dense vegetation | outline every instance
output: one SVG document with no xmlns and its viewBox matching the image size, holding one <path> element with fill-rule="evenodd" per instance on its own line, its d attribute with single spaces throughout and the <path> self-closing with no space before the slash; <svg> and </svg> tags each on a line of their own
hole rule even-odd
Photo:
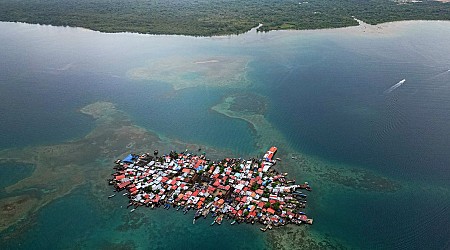
<svg viewBox="0 0 450 250">
<path fill-rule="evenodd" d="M 126 31 L 133 32 L 159 34 L 180 34 L 204 36 L 226 34 L 237 34 L 247 31 L 261 23 L 265 25 L 259 29 L 265 31 L 277 29 L 312 29 L 338 27 L 358 25 L 352 16 L 371 24 L 391 21 L 423 19 L 428 20 L 450 20 L 450 3 L 443 3 L 432 1 L 402 4 L 388 0 L 75 0 L 0 0 L 0 21 L 14 21 L 62 26 L 78 26 L 106 32 L 121 32 Z"/>
</svg>

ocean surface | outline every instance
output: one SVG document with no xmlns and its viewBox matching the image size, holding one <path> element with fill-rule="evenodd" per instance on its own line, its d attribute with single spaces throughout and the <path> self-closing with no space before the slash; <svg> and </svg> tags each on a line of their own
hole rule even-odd
<svg viewBox="0 0 450 250">
<path fill-rule="evenodd" d="M 362 192 L 345 187 L 325 193 L 326 181 L 312 187 L 319 192 L 312 192 L 308 212 L 316 221 L 308 230 L 335 238 L 352 248 L 403 249 L 448 249 L 450 245 L 450 125 L 450 22 L 403 22 L 375 27 L 312 31 L 280 31 L 261 34 L 253 31 L 239 36 L 203 38 L 130 34 L 106 34 L 78 28 L 44 26 L 15 23 L 0 23 L 0 150 L 45 145 L 53 145 L 82 137 L 95 127 L 93 120 L 77 111 L 81 108 L 96 101 L 109 101 L 128 114 L 134 123 L 161 136 L 188 143 L 197 143 L 231 152 L 233 157 L 252 157 L 267 150 L 256 147 L 255 133 L 246 121 L 229 118 L 210 109 L 229 95 L 246 92 L 258 93 L 268 99 L 266 118 L 282 135 L 288 144 L 314 164 L 338 165 L 347 168 L 365 169 L 400 183 L 403 188 L 400 192 Z M 175 211 L 140 209 L 130 215 L 125 197 L 104 201 L 111 188 L 105 181 L 98 192 L 106 196 L 91 195 L 92 187 L 87 183 L 69 194 L 46 205 L 29 218 L 30 223 L 18 233 L 11 229 L 0 234 L 1 249 L 49 249 L 117 247 L 147 249 L 264 249 L 268 240 L 257 226 L 248 225 L 211 227 L 209 219 L 192 226 L 192 217 Z M 246 86 L 231 86 L 204 71 L 195 73 L 186 62 L 203 63 L 216 59 L 227 62 L 242 61 L 242 67 L 234 67 L 231 63 L 221 65 L 220 75 L 232 77 L 243 73 L 235 69 L 245 67 Z M 6 161 L 0 163 L 0 190 L 28 176 L 34 169 L 29 165 Z M 148 71 L 145 78 L 132 77 L 133 70 L 142 68 Z M 174 81 L 181 81 L 194 86 L 175 90 Z M 166 75 L 151 69 L 161 70 L 161 64 L 171 70 Z M 208 83 L 196 87 L 197 82 Z"/>
</svg>

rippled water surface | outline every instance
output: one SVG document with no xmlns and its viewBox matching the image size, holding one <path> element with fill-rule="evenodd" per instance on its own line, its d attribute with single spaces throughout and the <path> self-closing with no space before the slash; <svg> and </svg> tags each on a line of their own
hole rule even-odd
<svg viewBox="0 0 450 250">
<path fill-rule="evenodd" d="M 94 127 L 92 120 L 78 112 L 81 107 L 96 101 L 111 101 L 128 114 L 133 122 L 162 136 L 188 143 L 198 143 L 228 150 L 236 157 L 252 157 L 265 151 L 256 147 L 255 131 L 244 120 L 232 119 L 214 112 L 210 109 L 228 95 L 250 91 L 268 98 L 266 118 L 281 134 L 290 146 L 318 164 L 329 164 L 370 170 L 401 183 L 403 189 L 397 193 L 361 192 L 345 188 L 325 193 L 327 183 L 315 187 L 323 197 L 313 197 L 309 209 L 316 222 L 311 229 L 320 234 L 329 235 L 357 248 L 380 248 L 441 249 L 449 247 L 448 230 L 450 226 L 450 154 L 450 22 L 411 22 L 359 29 L 290 32 L 250 33 L 232 37 L 198 38 L 178 36 L 154 36 L 131 34 L 106 34 L 79 29 L 8 23 L 0 23 L 1 62 L 0 67 L 0 149 L 58 143 L 82 137 Z M 185 248 L 264 248 L 266 238 L 257 228 L 246 225 L 209 228 L 209 221 L 192 226 L 191 219 L 173 211 L 143 210 L 131 215 L 123 208 L 128 202 L 122 198 L 105 201 L 87 193 L 91 190 L 86 185 L 38 210 L 28 228 L 1 240 L 7 248 L 32 248 L 39 245 L 41 249 L 82 247 L 97 248 L 119 242 L 127 247 L 180 249 Z M 28 176 L 28 168 L 20 167 L 14 170 L 2 163 L 0 189 Z M 110 190 L 106 183 L 100 189 Z M 243 83 L 231 82 L 230 78 Z"/>
</svg>

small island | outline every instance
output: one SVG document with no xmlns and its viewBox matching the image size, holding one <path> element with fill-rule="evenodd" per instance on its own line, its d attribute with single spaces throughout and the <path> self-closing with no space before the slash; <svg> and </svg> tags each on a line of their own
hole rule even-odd
<svg viewBox="0 0 450 250">
<path fill-rule="evenodd" d="M 157 149 L 152 155 L 148 153 L 140 155 L 130 154 L 122 160 L 117 160 L 113 177 L 108 183 L 115 186 L 115 192 L 126 191 L 121 195 L 128 196 L 130 201 L 127 208 L 132 207 L 130 212 L 134 212 L 139 206 L 153 207 L 162 207 L 167 210 L 172 207 L 177 210 L 182 210 L 185 215 L 190 210 L 195 210 L 193 222 L 202 217 L 206 218 L 210 214 L 214 218 L 211 225 L 223 223 L 223 219 L 229 219 L 232 225 L 236 223 L 258 223 L 263 224 L 262 231 L 289 224 L 312 224 L 313 220 L 307 217 L 303 210 L 305 208 L 307 195 L 299 190 L 312 191 L 307 181 L 302 184 L 295 184 L 295 180 L 287 180 L 287 173 L 282 174 L 274 169 L 274 165 L 282 159 L 273 158 L 277 151 L 277 147 L 271 147 L 261 159 L 253 159 L 227 158 L 220 161 L 211 161 L 205 157 L 205 153 L 198 155 L 187 152 L 179 153 L 172 151 L 168 154 L 159 157 Z M 112 198 L 117 195 L 115 193 L 107 198 Z"/>
</svg>

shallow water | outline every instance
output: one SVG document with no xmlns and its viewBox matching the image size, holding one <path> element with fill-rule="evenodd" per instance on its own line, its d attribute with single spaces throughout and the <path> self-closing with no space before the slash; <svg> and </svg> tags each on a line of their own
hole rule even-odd
<svg viewBox="0 0 450 250">
<path fill-rule="evenodd" d="M 57 143 L 82 137 L 94 127 L 92 119 L 78 112 L 81 107 L 96 101 L 111 101 L 128 114 L 133 122 L 162 136 L 190 143 L 197 143 L 231 151 L 234 157 L 254 157 L 267 149 L 256 148 L 255 132 L 245 121 L 226 117 L 210 109 L 228 95 L 245 92 L 252 92 L 268 97 L 268 110 L 266 117 L 281 133 L 288 144 L 310 159 L 311 164 L 328 164 L 372 170 L 402 183 L 403 189 L 397 193 L 360 192 L 347 188 L 330 191 L 326 182 L 312 183 L 315 192 L 311 193 L 308 211 L 316 219 L 312 231 L 330 235 L 359 248 L 445 248 L 449 243 L 444 232 L 450 227 L 449 204 L 450 157 L 447 153 L 450 146 L 450 101 L 450 44 L 450 22 L 418 22 L 397 24 L 379 34 L 335 30 L 291 32 L 250 33 L 238 36 L 213 38 L 195 38 L 179 36 L 153 36 L 129 34 L 104 34 L 81 29 L 7 23 L 0 23 L 2 49 L 0 55 L 3 59 L 0 69 L 0 111 L 2 119 L 0 126 L 0 149 Z M 102 195 L 91 195 L 89 183 L 42 208 L 33 219 L 32 225 L 13 238 L 1 241 L 6 248 L 99 248 L 121 243 L 124 247 L 178 249 L 182 247 L 195 248 L 264 248 L 265 235 L 249 225 L 210 227 L 208 219 L 192 226 L 192 217 L 172 211 L 140 209 L 131 215 L 124 207 L 128 202 L 122 197 L 105 200 L 111 189 L 106 184 L 97 191 Z M 149 79 L 132 80 L 129 75 L 130 70 L 172 60 L 177 65 L 224 58 L 249 58 L 245 76 L 251 85 L 216 86 L 207 81 L 214 78 L 192 66 L 177 67 L 170 77 L 156 74 Z M 195 76 L 182 78 L 194 86 L 196 77 L 201 77 L 205 85 L 174 91 L 172 82 L 178 75 Z M 11 171 L 9 167 L 1 170 L 15 178 L 1 179 L 0 188 L 27 176 L 21 168 Z M 403 78 L 406 82 L 390 92 L 385 92 Z M 295 178 L 302 180 L 302 173 L 292 168 Z M 220 76 L 234 75 L 231 67 Z"/>
<path fill-rule="evenodd" d="M 14 161 L 3 161 L 5 162 L 0 162 L 0 189 L 2 189 L 19 181 L 31 175 L 31 173 L 35 170 L 34 165 L 30 164 L 19 163 Z"/>
</svg>

